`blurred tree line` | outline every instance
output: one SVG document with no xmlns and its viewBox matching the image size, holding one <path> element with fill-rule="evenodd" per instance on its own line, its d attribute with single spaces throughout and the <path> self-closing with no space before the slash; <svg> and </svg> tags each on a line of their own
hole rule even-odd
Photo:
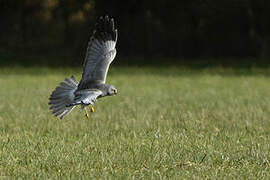
<svg viewBox="0 0 270 180">
<path fill-rule="evenodd" d="M 88 40 L 92 32 L 95 21 L 101 15 L 107 14 L 115 18 L 117 28 L 119 32 L 118 51 L 118 55 L 126 57 L 182 57 L 197 58 L 220 57 L 269 57 L 270 53 L 270 0 L 264 0 L 147 0 L 40 0 L 0 0 L 0 53 L 13 53 L 40 54 L 44 55 L 51 54 L 64 54 L 81 58 L 84 54 Z"/>
</svg>

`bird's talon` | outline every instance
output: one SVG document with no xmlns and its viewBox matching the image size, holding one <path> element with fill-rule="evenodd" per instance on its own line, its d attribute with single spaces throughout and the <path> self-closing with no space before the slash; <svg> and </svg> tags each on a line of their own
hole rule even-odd
<svg viewBox="0 0 270 180">
<path fill-rule="evenodd" d="M 95 111 L 93 107 L 91 105 L 90 110 L 90 112 L 94 113 L 93 112 Z"/>
<path fill-rule="evenodd" d="M 85 117 L 88 118 L 89 118 L 89 115 L 86 109 L 85 110 Z"/>
</svg>

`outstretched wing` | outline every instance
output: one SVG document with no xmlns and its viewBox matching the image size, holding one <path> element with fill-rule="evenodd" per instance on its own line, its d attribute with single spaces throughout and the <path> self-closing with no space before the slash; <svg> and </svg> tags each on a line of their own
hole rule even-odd
<svg viewBox="0 0 270 180">
<path fill-rule="evenodd" d="M 110 63 L 112 62 L 116 55 L 116 50 L 115 48 L 117 40 L 117 30 L 114 26 L 114 19 L 109 19 L 108 15 L 100 18 L 97 23 L 95 29 L 91 38 L 88 44 L 86 55 L 84 62 L 82 77 L 78 89 L 83 89 L 83 87 L 87 86 L 86 84 L 90 82 L 98 82 L 105 83 L 107 74 L 109 67 Z"/>
</svg>

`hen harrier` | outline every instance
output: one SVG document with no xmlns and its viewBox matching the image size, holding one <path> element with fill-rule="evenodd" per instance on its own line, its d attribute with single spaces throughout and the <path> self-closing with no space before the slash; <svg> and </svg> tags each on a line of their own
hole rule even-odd
<svg viewBox="0 0 270 180">
<path fill-rule="evenodd" d="M 99 98 L 107 96 L 117 95 L 117 89 L 113 85 L 105 84 L 107 74 L 109 66 L 114 59 L 116 55 L 116 50 L 115 48 L 117 40 L 117 30 L 114 26 L 114 20 L 106 16 L 100 18 L 96 24 L 95 29 L 92 36 L 89 41 L 83 67 L 82 78 L 79 84 L 75 79 L 73 74 L 70 79 L 67 78 L 62 82 L 59 85 L 52 93 L 49 99 L 49 104 L 53 114 L 57 117 L 58 115 L 61 119 L 65 116 L 77 105 L 81 105 L 85 109 L 86 117 L 88 117 L 86 106 L 91 105 L 90 109 L 92 113 L 94 110 L 93 106 L 95 101 Z"/>
</svg>

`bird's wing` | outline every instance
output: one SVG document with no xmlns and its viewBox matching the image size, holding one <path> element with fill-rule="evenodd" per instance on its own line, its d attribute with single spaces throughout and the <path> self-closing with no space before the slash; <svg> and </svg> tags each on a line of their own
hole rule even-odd
<svg viewBox="0 0 270 180">
<path fill-rule="evenodd" d="M 110 63 L 112 62 L 116 55 L 116 50 L 115 48 L 117 40 L 117 30 L 114 26 L 114 20 L 109 18 L 108 16 L 103 17 L 99 19 L 96 25 L 92 36 L 88 44 L 86 55 L 84 62 L 82 77 L 78 89 L 83 89 L 86 83 L 93 82 L 98 82 L 105 83 L 107 74 L 109 67 Z"/>
<path fill-rule="evenodd" d="M 97 89 L 87 89 L 83 90 L 80 90 L 75 92 L 75 97 L 73 103 L 68 106 L 73 106 L 81 104 L 87 105 L 91 104 L 92 106 L 96 100 L 97 102 L 97 98 L 101 95 L 102 95 L 102 91 Z"/>
</svg>

